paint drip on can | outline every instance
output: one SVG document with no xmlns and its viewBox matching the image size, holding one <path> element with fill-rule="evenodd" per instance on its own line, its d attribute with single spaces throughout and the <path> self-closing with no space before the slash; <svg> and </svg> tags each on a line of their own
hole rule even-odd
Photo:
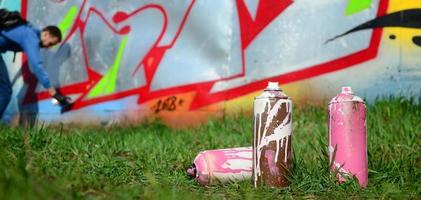
<svg viewBox="0 0 421 200">
<path fill-rule="evenodd" d="M 193 164 L 187 169 L 187 174 L 192 177 L 200 184 L 205 186 L 208 185 L 212 185 L 220 183 L 237 182 L 246 180 L 250 180 L 252 175 L 252 147 L 240 147 L 238 148 L 221 149 L 215 150 L 210 150 L 204 151 L 199 153 L 194 160 Z"/>
<path fill-rule="evenodd" d="M 292 122 L 292 103 L 290 99 L 279 87 L 277 82 L 270 82 L 262 94 L 256 97 L 254 101 L 254 123 L 253 146 L 253 182 L 255 187 L 265 184 L 270 187 L 285 187 L 289 185 L 288 177 L 290 176 L 291 162 L 291 152 L 292 148 L 291 144 Z"/>
<path fill-rule="evenodd" d="M 366 122 L 366 106 L 363 100 L 352 92 L 351 87 L 342 87 L 342 92 L 332 99 L 329 104 L 329 159 L 331 171 L 336 174 L 340 182 L 346 181 L 346 177 L 351 178 L 356 177 L 360 186 L 366 187 L 368 183 L 368 164 L 367 155 Z"/>
</svg>

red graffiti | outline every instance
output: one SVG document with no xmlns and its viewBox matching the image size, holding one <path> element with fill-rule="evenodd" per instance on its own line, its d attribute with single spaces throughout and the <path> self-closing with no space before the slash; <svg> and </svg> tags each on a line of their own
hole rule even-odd
<svg viewBox="0 0 421 200">
<path fill-rule="evenodd" d="M 261 31 L 280 14 L 293 3 L 292 0 L 264 0 L 259 2 L 255 19 L 254 21 L 244 1 L 242 0 L 236 0 L 239 19 L 241 31 L 241 36 L 242 48 L 246 49 L 248 46 Z"/>
<path fill-rule="evenodd" d="M 197 109 L 210 104 L 232 99 L 255 91 L 266 86 L 267 81 L 276 81 L 284 84 L 347 68 L 352 66 L 373 59 L 377 56 L 382 30 L 380 29 L 375 29 L 372 34 L 369 46 L 366 48 L 356 52 L 324 63 L 319 64 L 303 69 L 252 82 L 235 88 L 213 93 L 209 92 L 216 82 L 224 80 L 229 80 L 245 76 L 245 52 L 249 46 L 260 33 L 276 18 L 291 5 L 293 4 L 293 0 L 263 0 L 259 2 L 257 9 L 256 17 L 253 19 L 246 6 L 244 0 L 236 0 L 237 11 L 240 29 L 242 64 L 240 73 L 221 79 L 195 83 L 152 91 L 151 84 L 160 63 L 169 49 L 173 48 L 188 19 L 196 1 L 192 0 L 185 12 L 181 22 L 174 37 L 170 43 L 166 45 L 159 45 L 167 29 L 167 24 L 168 18 L 166 10 L 162 6 L 155 4 L 149 4 L 139 8 L 129 13 L 122 11 L 117 12 L 112 18 L 112 22 L 108 21 L 101 12 L 94 7 L 89 8 L 85 18 L 81 18 L 81 13 L 87 5 L 87 0 L 84 0 L 82 4 L 77 17 L 71 29 L 64 42 L 69 40 L 77 31 L 81 36 L 80 42 L 83 52 L 85 67 L 88 74 L 88 80 L 75 84 L 63 86 L 60 90 L 66 95 L 75 94 L 82 94 L 79 98 L 75 100 L 75 106 L 71 109 L 77 109 L 96 104 L 135 95 L 139 96 L 138 103 L 141 104 L 160 97 L 195 91 L 196 95 L 191 104 L 189 109 Z M 98 16 L 110 30 L 119 35 L 126 35 L 131 31 L 131 27 L 127 26 L 117 29 L 114 24 L 119 24 L 144 11 L 153 9 L 161 13 L 164 19 L 162 31 L 155 42 L 144 57 L 140 59 L 139 63 L 132 73 L 133 77 L 139 70 L 143 69 L 146 77 L 146 84 L 143 86 L 104 96 L 97 97 L 90 99 L 85 98 L 93 87 L 100 81 L 103 75 L 96 71 L 90 66 L 85 42 L 83 38 L 89 17 L 92 15 Z M 28 68 L 22 68 L 25 72 L 25 81 L 29 86 L 26 94 L 23 103 L 33 103 L 40 100 L 49 98 L 48 93 L 44 91 L 36 94 L 35 89 L 36 82 L 34 75 L 30 74 Z M 388 4 L 388 0 L 380 0 L 377 16 L 385 15 Z M 28 0 L 22 0 L 22 11 L 23 17 L 27 15 Z"/>
</svg>

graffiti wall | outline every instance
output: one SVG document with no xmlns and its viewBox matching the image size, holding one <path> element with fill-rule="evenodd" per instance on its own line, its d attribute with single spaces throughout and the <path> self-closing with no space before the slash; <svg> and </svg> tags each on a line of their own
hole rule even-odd
<svg viewBox="0 0 421 200">
<path fill-rule="evenodd" d="M 134 123 L 147 118 L 159 117 L 171 125 L 191 125 L 215 117 L 240 111 L 251 111 L 253 98 L 270 81 L 277 81 L 297 105 L 307 103 L 324 105 L 345 85 L 352 86 L 354 91 L 369 102 L 382 95 L 420 96 L 421 83 L 421 0 L 333 0 L 329 1 L 293 0 L 184 0 L 176 1 L 154 0 L 2 0 L 0 6 L 19 11 L 33 24 L 41 28 L 47 25 L 57 25 L 64 35 L 64 42 L 58 47 L 42 51 L 45 67 L 54 86 L 74 100 L 74 106 L 68 112 L 60 113 L 60 107 L 53 105 L 46 91 L 38 84 L 27 63 L 24 55 L 19 55 L 17 61 L 12 61 L 13 53 L 2 54 L 8 65 L 14 91 L 14 97 L 3 120 L 13 123 L 21 123 L 37 120 L 49 122 L 104 123 L 116 122 Z"/>
</svg>

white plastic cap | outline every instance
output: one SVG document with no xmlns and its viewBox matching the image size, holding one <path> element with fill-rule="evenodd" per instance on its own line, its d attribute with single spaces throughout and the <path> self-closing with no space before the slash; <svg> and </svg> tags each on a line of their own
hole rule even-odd
<svg viewBox="0 0 421 200">
<path fill-rule="evenodd" d="M 268 82 L 268 85 L 266 89 L 269 90 L 280 90 L 279 83 L 277 82 Z"/>
<path fill-rule="evenodd" d="M 345 86 L 343 87 L 342 88 L 342 92 L 340 93 L 347 94 L 355 94 L 352 92 L 352 88 L 349 86 Z"/>
</svg>

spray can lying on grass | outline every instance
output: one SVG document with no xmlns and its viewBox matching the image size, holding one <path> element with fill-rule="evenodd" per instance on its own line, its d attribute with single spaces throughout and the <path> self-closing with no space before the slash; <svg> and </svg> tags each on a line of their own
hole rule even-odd
<svg viewBox="0 0 421 200">
<path fill-rule="evenodd" d="M 194 160 L 193 164 L 187 170 L 188 175 L 196 179 L 197 182 L 202 185 L 210 185 L 219 183 L 236 182 L 246 180 L 250 180 L 252 175 L 252 147 L 242 147 L 236 148 L 214 150 L 210 150 L 204 151 L 199 153 Z"/>
<path fill-rule="evenodd" d="M 340 182 L 344 182 L 346 177 L 351 178 L 355 176 L 362 187 L 366 187 L 368 183 L 368 167 L 367 152 L 366 129 L 366 107 L 363 100 L 359 97 L 354 95 L 350 87 L 343 87 L 342 92 L 332 99 L 329 104 L 329 159 L 332 172 L 337 172 Z"/>
<path fill-rule="evenodd" d="M 263 93 L 255 98 L 254 105 L 254 119 L 253 154 L 253 182 L 255 187 L 264 184 L 270 187 L 284 187 L 289 185 L 288 178 L 290 174 L 291 164 L 291 143 L 292 121 L 292 103 L 289 97 L 285 95 L 279 87 L 277 82 L 269 82 L 268 86 Z"/>
</svg>

